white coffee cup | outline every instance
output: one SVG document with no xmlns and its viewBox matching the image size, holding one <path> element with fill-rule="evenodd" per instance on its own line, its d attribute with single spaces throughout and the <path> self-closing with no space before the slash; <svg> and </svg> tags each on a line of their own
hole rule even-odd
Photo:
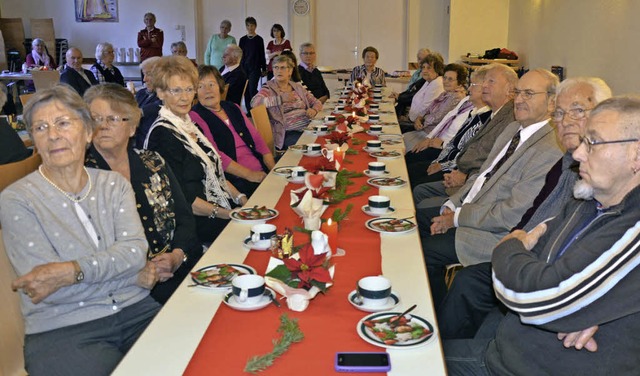
<svg viewBox="0 0 640 376">
<path fill-rule="evenodd" d="M 259 303 L 262 299 L 265 289 L 265 281 L 262 276 L 249 274 L 245 274 L 234 277 L 232 281 L 232 292 L 236 301 L 241 304 L 248 305 L 253 305 Z"/>
<path fill-rule="evenodd" d="M 369 121 L 372 122 L 378 122 L 380 120 L 380 116 L 377 114 L 369 114 Z"/>
<path fill-rule="evenodd" d="M 291 168 L 291 179 L 295 180 L 299 180 L 304 179 L 305 175 L 307 171 L 304 167 L 300 166 L 296 166 Z"/>
<path fill-rule="evenodd" d="M 357 290 L 363 301 L 363 306 L 379 306 L 385 304 L 391 293 L 391 283 L 389 279 L 381 276 L 368 276 L 370 277 L 365 277 L 359 280 L 357 286 Z"/>
<path fill-rule="evenodd" d="M 250 232 L 252 241 L 254 246 L 261 248 L 265 248 L 269 246 L 271 241 L 270 240 L 272 236 L 276 235 L 277 226 L 270 224 L 259 224 L 252 226 Z"/>
<path fill-rule="evenodd" d="M 306 152 L 309 154 L 315 155 L 316 154 L 320 154 L 322 148 L 320 144 L 316 143 L 311 143 L 306 145 Z"/>
<path fill-rule="evenodd" d="M 336 122 L 335 121 L 335 116 L 333 115 L 329 115 L 325 117 L 325 122 L 330 123 Z"/>
<path fill-rule="evenodd" d="M 381 149 L 382 147 L 381 141 L 379 140 L 368 140 L 367 143 L 367 148 L 371 151 L 376 151 Z"/>
<path fill-rule="evenodd" d="M 368 163 L 369 174 L 372 175 L 381 175 L 385 173 L 386 171 L 386 164 L 383 162 L 376 161 L 372 162 Z"/>
<path fill-rule="evenodd" d="M 390 198 L 386 196 L 378 195 L 372 195 L 374 196 L 369 196 L 368 200 L 368 204 L 370 212 L 374 214 L 383 214 L 387 213 L 390 207 Z"/>
<path fill-rule="evenodd" d="M 318 125 L 314 126 L 314 131 L 318 133 L 326 133 L 328 131 L 328 127 L 326 125 L 320 124 L 322 125 Z"/>
<path fill-rule="evenodd" d="M 382 126 L 380 125 L 371 125 L 369 129 L 370 133 L 377 134 L 383 133 L 382 132 Z"/>
</svg>

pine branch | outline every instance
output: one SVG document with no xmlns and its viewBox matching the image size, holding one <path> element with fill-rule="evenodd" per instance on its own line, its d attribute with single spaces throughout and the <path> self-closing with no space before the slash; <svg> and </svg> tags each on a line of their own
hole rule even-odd
<svg viewBox="0 0 640 376">
<path fill-rule="evenodd" d="M 271 353 L 259 356 L 255 356 L 249 359 L 245 367 L 244 371 L 254 374 L 263 371 L 272 365 L 275 360 L 286 352 L 292 344 L 302 341 L 304 339 L 304 335 L 298 326 L 297 319 L 289 319 L 286 314 L 282 314 L 280 318 L 281 323 L 277 331 L 282 334 L 281 339 L 273 339 L 273 350 Z"/>
</svg>

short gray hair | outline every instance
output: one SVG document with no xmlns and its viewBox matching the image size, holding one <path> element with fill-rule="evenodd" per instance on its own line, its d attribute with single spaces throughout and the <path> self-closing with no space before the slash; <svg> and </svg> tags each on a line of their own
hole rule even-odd
<svg viewBox="0 0 640 376">
<path fill-rule="evenodd" d="M 518 81 L 518 76 L 515 71 L 511 68 L 504 64 L 498 63 L 493 63 L 486 65 L 487 69 L 487 73 L 492 70 L 496 70 L 501 73 L 504 78 L 505 78 L 509 85 L 511 90 L 515 89 Z"/>
<path fill-rule="evenodd" d="M 103 43 L 98 43 L 96 47 L 95 56 L 96 59 L 101 61 L 104 57 L 108 49 L 114 50 L 113 46 L 111 43 L 107 42 L 101 42 Z"/>
<path fill-rule="evenodd" d="M 315 51 L 315 47 L 314 44 L 309 42 L 305 42 L 300 45 L 299 52 L 301 54 L 305 48 L 313 48 Z"/>
<path fill-rule="evenodd" d="M 226 47 L 226 48 L 231 54 L 238 62 L 242 59 L 243 53 L 242 49 L 237 45 L 235 44 L 231 44 Z"/>
<path fill-rule="evenodd" d="M 622 128 L 622 132 L 628 137 L 633 138 L 640 138 L 640 96 L 615 96 L 600 102 L 592 111 L 590 117 L 591 118 L 605 111 L 611 111 L 617 113 L 619 116 L 617 125 Z"/>
<path fill-rule="evenodd" d="M 225 26 L 229 27 L 230 30 L 232 26 L 232 25 L 230 21 L 226 19 L 222 21 L 220 25 L 221 26 L 225 25 Z"/>
<path fill-rule="evenodd" d="M 612 92 L 609 86 L 601 78 L 595 77 L 572 77 L 574 78 L 569 78 L 561 82 L 556 89 L 556 98 L 566 91 L 581 85 L 589 86 L 593 92 L 593 96 L 586 99 L 594 106 L 612 96 Z"/>
<path fill-rule="evenodd" d="M 285 62 L 289 68 L 295 68 L 295 66 L 293 60 L 289 57 L 285 55 L 277 55 L 273 60 L 273 65 L 277 64 L 278 63 Z"/>
<path fill-rule="evenodd" d="M 41 45 L 46 46 L 45 41 L 43 39 L 39 38 L 34 38 L 31 43 L 32 47 L 36 46 L 37 45 Z"/>
<path fill-rule="evenodd" d="M 153 67 L 160 59 L 160 57 L 158 56 L 152 56 L 154 57 L 150 57 L 144 60 L 140 65 L 141 70 L 146 69 L 149 71 L 153 69 Z"/>
<path fill-rule="evenodd" d="M 24 120 L 28 131 L 31 135 L 32 130 L 34 113 L 42 106 L 53 102 L 58 102 L 64 107 L 73 112 L 79 117 L 83 124 L 84 129 L 91 132 L 95 129 L 95 124 L 91 116 L 87 105 L 76 91 L 70 86 L 66 84 L 59 84 L 50 88 L 37 91 L 24 107 Z"/>
</svg>

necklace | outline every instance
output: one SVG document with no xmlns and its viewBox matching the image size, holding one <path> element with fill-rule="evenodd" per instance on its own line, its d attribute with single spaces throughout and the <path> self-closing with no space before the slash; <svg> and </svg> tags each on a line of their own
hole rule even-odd
<svg viewBox="0 0 640 376">
<path fill-rule="evenodd" d="M 79 198 L 75 198 L 69 194 L 59 187 L 47 177 L 44 173 L 42 169 L 42 164 L 38 169 L 41 175 L 46 181 L 60 192 L 66 197 L 73 202 L 78 203 L 86 199 L 91 191 L 92 187 L 92 183 L 90 175 L 84 165 L 83 168 L 88 178 L 88 184 L 89 186 L 84 196 Z"/>
<path fill-rule="evenodd" d="M 217 110 L 212 108 L 211 110 L 214 112 L 219 112 L 223 111 L 222 107 L 219 107 L 221 108 Z"/>
</svg>

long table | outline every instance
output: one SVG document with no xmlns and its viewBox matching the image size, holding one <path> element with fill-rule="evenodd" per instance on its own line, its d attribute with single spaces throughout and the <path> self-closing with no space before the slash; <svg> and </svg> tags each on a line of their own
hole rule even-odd
<svg viewBox="0 0 640 376">
<path fill-rule="evenodd" d="M 221 302 L 225 294 L 187 286 L 192 283 L 188 277 L 181 285 L 116 369 L 113 375 L 174 375 L 203 373 L 202 368 L 194 368 L 195 359 L 202 365 L 203 359 L 211 363 L 210 374 L 243 374 L 244 364 L 233 365 L 232 370 L 221 371 L 216 367 L 239 355 L 244 359 L 259 354 L 245 346 L 250 341 L 263 343 L 268 353 L 278 323 L 264 320 L 261 311 L 247 312 L 232 311 Z M 267 370 L 264 375 L 301 373 L 324 375 L 333 373 L 333 354 L 338 351 L 385 351 L 359 339 L 356 330 L 357 321 L 368 314 L 356 310 L 348 304 L 346 291 L 351 291 L 353 286 L 333 286 L 327 293 L 312 300 L 309 310 L 299 313 L 288 310 L 284 301 L 281 309 L 271 305 L 264 310 L 274 310 L 278 314 L 285 313 L 298 320 L 303 331 L 310 325 L 327 325 L 328 332 L 333 321 L 352 329 L 340 334 L 347 340 L 341 343 L 314 342 L 314 338 L 308 338 L 292 346 L 290 352 L 275 361 L 274 370 Z M 414 313 L 436 324 L 418 231 L 401 235 L 381 235 L 369 231 L 370 236 L 379 238 L 382 274 L 392 281 L 393 289 L 401 296 L 401 302 L 394 310 L 401 311 L 414 304 L 418 305 Z M 424 346 L 412 349 L 388 349 L 393 367 L 388 375 L 446 375 L 439 337 Z M 219 263 L 241 263 L 261 257 L 244 248 L 241 243 L 248 233 L 251 226 L 243 223 L 231 222 L 203 256 L 196 268 Z M 247 204 L 274 207 L 288 192 L 291 187 L 283 177 L 270 173 Z M 259 328 L 254 336 L 219 336 L 231 339 L 212 354 L 207 354 L 206 346 L 218 338 L 211 338 L 211 330 L 219 327 L 238 328 L 252 325 Z M 389 196 L 399 218 L 414 215 L 410 186 L 395 189 L 380 189 L 381 194 Z M 392 176 L 408 177 L 404 159 L 384 160 Z M 279 161 L 278 166 L 297 165 L 301 159 L 301 154 L 289 151 Z M 320 318 L 311 308 L 318 309 L 329 301 L 336 302 L 335 312 L 349 312 L 347 315 L 331 314 L 331 306 Z M 311 349 L 322 346 L 317 357 L 305 355 L 305 367 L 300 369 L 299 349 Z M 340 241 L 353 247 L 359 239 L 348 239 L 351 234 L 340 231 Z M 308 143 L 317 140 L 315 135 L 305 132 L 298 143 Z M 381 121 L 396 121 L 395 114 L 390 113 L 381 115 Z M 385 133 L 400 133 L 398 125 L 385 127 Z M 322 117 L 335 105 L 335 99 L 326 104 Z M 393 110 L 391 103 L 381 105 L 381 110 Z M 345 343 L 355 343 L 359 349 L 345 348 Z M 349 225 L 365 226 L 362 216 L 353 215 L 363 223 Z M 360 206 L 355 205 L 353 211 L 360 211 Z M 336 268 L 342 268 L 338 259 Z M 370 194 L 366 192 L 360 202 Z M 257 269 L 259 275 L 266 271 Z"/>
</svg>

